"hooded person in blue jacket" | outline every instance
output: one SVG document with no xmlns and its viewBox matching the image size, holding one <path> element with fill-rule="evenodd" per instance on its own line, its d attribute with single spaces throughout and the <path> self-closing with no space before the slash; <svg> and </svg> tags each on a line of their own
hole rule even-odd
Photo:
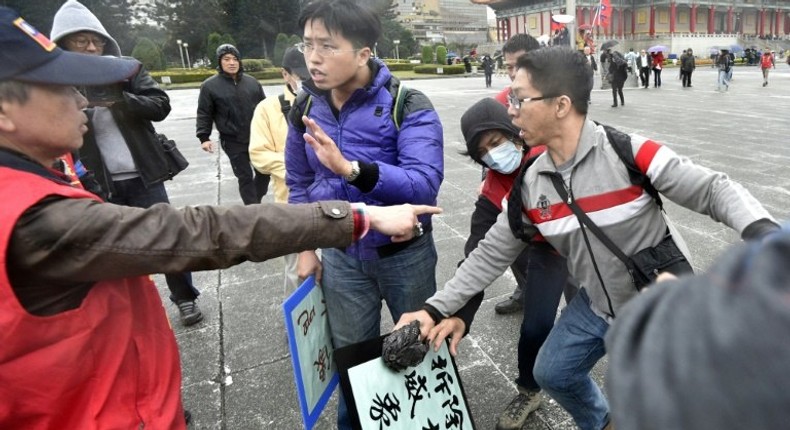
<svg viewBox="0 0 790 430">
<path fill-rule="evenodd" d="M 383 62 L 373 57 L 373 48 L 381 33 L 381 24 L 377 16 L 369 10 L 348 0 L 323 0 L 307 4 L 299 18 L 299 26 L 304 29 L 303 42 L 298 47 L 304 54 L 311 79 L 305 82 L 304 90 L 309 96 L 307 101 L 297 99 L 291 115 L 285 155 L 289 203 L 314 202 L 331 198 L 379 206 L 397 203 L 435 204 L 443 175 L 443 136 L 440 120 L 428 98 L 414 89 L 403 90 L 405 102 L 399 115 L 393 115 L 395 106 L 392 88 L 397 82 Z M 435 271 L 437 255 L 432 235 L 431 216 L 421 216 L 415 229 L 422 234 L 407 243 L 392 243 L 389 237 L 375 233 L 368 234 L 363 240 L 344 249 L 334 248 L 322 249 L 320 262 L 315 251 L 300 253 L 297 269 L 300 278 L 314 273 L 322 285 L 335 347 L 341 347 L 379 336 L 381 300 L 385 300 L 395 322 L 402 313 L 419 309 L 436 290 Z M 338 423 L 340 428 L 349 428 L 344 401 L 340 399 Z M 396 125 L 396 116 L 403 118 Z"/>
</svg>

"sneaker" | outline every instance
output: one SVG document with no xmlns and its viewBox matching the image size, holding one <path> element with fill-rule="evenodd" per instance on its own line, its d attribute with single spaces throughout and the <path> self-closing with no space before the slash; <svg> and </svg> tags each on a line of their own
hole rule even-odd
<svg viewBox="0 0 790 430">
<path fill-rule="evenodd" d="M 518 430 L 522 428 L 530 413 L 531 413 L 540 407 L 542 397 L 539 391 L 530 391 L 519 388 L 519 393 L 510 403 L 505 409 L 498 419 L 496 427 L 497 430 Z"/>
<path fill-rule="evenodd" d="M 203 319 L 203 315 L 198 306 L 194 300 L 182 300 L 177 303 L 181 319 L 182 325 L 187 326 L 195 324 L 199 322 Z"/>
<path fill-rule="evenodd" d="M 520 302 L 511 298 L 506 299 L 500 302 L 495 305 L 495 312 L 498 314 L 510 314 L 515 313 L 521 311 L 522 307 Z"/>
</svg>

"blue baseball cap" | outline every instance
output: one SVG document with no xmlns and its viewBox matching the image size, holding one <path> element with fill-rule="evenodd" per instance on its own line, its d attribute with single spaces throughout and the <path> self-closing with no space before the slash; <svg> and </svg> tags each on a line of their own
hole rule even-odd
<svg viewBox="0 0 790 430">
<path fill-rule="evenodd" d="M 25 82 L 58 85 L 75 85 L 82 86 L 103 85 L 127 80 L 140 69 L 140 63 L 133 59 L 112 58 L 68 52 L 62 49 L 27 22 L 14 10 L 6 7 L 0 7 L 0 80 L 13 80 Z"/>
</svg>

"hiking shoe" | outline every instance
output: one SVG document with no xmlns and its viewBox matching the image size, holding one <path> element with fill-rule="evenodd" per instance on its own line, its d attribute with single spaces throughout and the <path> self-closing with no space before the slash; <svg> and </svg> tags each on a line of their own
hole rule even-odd
<svg viewBox="0 0 790 430">
<path fill-rule="evenodd" d="M 522 307 L 520 302 L 511 298 L 506 299 L 500 302 L 495 305 L 495 312 L 498 314 L 510 314 L 515 313 L 521 311 Z"/>
<path fill-rule="evenodd" d="M 203 315 L 198 306 L 194 300 L 182 300 L 177 302 L 177 306 L 180 314 L 182 325 L 187 326 L 195 324 L 199 322 L 203 319 Z"/>
<path fill-rule="evenodd" d="M 540 407 L 542 397 L 540 391 L 530 391 L 519 388 L 519 393 L 510 403 L 505 409 L 498 419 L 496 427 L 497 430 L 518 430 L 522 428 L 526 421 L 530 413 L 531 413 Z"/>
</svg>

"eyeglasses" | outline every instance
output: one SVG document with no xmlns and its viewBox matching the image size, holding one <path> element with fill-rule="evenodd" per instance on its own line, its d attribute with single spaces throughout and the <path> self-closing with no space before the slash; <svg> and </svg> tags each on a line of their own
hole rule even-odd
<svg viewBox="0 0 790 430">
<path fill-rule="evenodd" d="M 68 43 L 78 48 L 83 49 L 88 47 L 91 43 L 98 48 L 102 48 L 106 45 L 107 41 L 102 37 L 76 37 L 68 39 Z"/>
<path fill-rule="evenodd" d="M 306 43 L 302 42 L 295 45 L 298 51 L 304 54 L 310 54 L 316 52 L 319 56 L 324 57 L 330 57 L 335 55 L 339 53 L 350 52 L 354 52 L 359 49 L 341 50 L 333 48 L 327 45 L 323 45 L 319 47 L 315 47 L 312 43 Z"/>
<path fill-rule="evenodd" d="M 534 97 L 529 97 L 520 99 L 512 92 L 510 92 L 507 99 L 510 106 L 519 111 L 524 103 L 560 97 L 561 95 L 542 96 Z"/>
</svg>

